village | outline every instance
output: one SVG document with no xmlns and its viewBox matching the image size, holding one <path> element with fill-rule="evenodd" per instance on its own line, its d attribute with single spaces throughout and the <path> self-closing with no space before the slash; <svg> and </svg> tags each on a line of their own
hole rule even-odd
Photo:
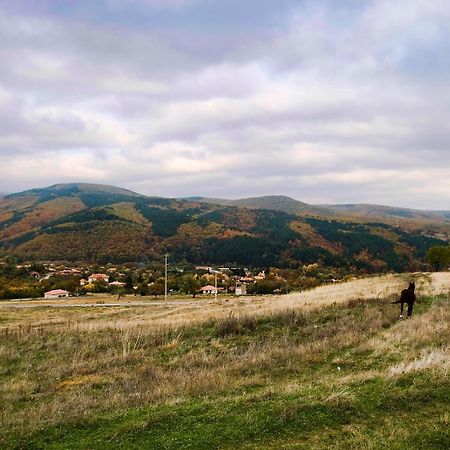
<svg viewBox="0 0 450 450">
<path fill-rule="evenodd" d="M 0 276 L 2 280 L 0 288 L 0 298 L 43 298 L 48 299 L 85 296 L 108 293 L 119 298 L 126 296 L 150 296 L 156 299 L 171 296 L 216 296 L 225 294 L 234 296 L 274 294 L 281 294 L 296 290 L 308 289 L 323 284 L 332 283 L 350 276 L 346 272 L 322 268 L 317 264 L 308 265 L 299 270 L 293 270 L 273 268 L 217 267 L 200 265 L 196 266 L 182 265 L 158 265 L 146 266 L 105 264 L 101 266 L 84 264 L 72 265 L 65 263 L 26 263 L 18 264 L 2 261 L 0 265 Z"/>
</svg>

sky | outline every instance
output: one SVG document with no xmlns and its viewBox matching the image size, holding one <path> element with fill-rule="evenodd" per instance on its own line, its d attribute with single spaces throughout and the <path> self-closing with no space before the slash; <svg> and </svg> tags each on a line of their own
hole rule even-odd
<svg viewBox="0 0 450 450">
<path fill-rule="evenodd" d="M 169 197 L 200 196 L 232 198 L 274 194 L 289 196 L 310 203 L 371 203 L 427 209 L 450 209 L 450 2 L 446 0 L 312 0 L 25 0 L 0 0 L 0 192 L 12 192 L 64 182 L 86 182 L 117 185 L 144 194 Z"/>
</svg>

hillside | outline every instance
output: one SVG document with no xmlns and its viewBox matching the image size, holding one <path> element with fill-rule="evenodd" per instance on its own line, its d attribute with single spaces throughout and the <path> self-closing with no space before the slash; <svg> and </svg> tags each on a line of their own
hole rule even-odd
<svg viewBox="0 0 450 450">
<path fill-rule="evenodd" d="M 323 215 L 337 215 L 326 208 L 310 205 L 287 196 L 277 195 L 270 196 L 252 197 L 234 200 L 228 199 L 211 198 L 203 197 L 191 197 L 190 199 L 206 203 L 216 204 L 224 206 L 229 206 L 242 207 L 254 209 L 264 209 L 280 211 L 292 214 Z"/>
<path fill-rule="evenodd" d="M 392 207 L 380 205 L 360 204 L 345 204 L 343 205 L 323 205 L 323 207 L 332 211 L 351 214 L 360 215 L 380 217 L 384 217 L 404 219 L 435 220 L 446 220 L 450 221 L 450 211 L 428 211 L 413 209 L 396 207 Z"/>
<path fill-rule="evenodd" d="M 359 222 L 340 217 L 299 214 L 299 208 L 308 208 L 300 202 L 283 197 L 265 197 L 257 203 L 262 209 L 230 205 L 219 205 L 191 199 L 173 199 L 143 196 L 127 190 L 109 186 L 82 184 L 66 184 L 9 195 L 0 201 L 0 252 L 24 259 L 112 262 L 145 261 L 161 260 L 163 253 L 170 252 L 172 261 L 198 263 L 236 264 L 263 267 L 271 266 L 294 267 L 315 262 L 330 266 L 350 267 L 372 271 L 416 269 L 421 267 L 426 250 L 432 245 L 443 241 L 424 235 L 425 229 L 407 229 L 376 221 Z M 272 209 L 262 207 L 270 204 Z M 249 199 L 242 204 L 251 204 Z M 281 207 L 291 212 L 280 211 Z"/>
<path fill-rule="evenodd" d="M 300 215 L 308 215 L 343 219 L 348 218 L 359 221 L 371 221 L 376 220 L 392 224 L 398 219 L 405 226 L 414 224 L 417 227 L 433 224 L 440 227 L 441 231 L 448 232 L 450 229 L 450 211 L 441 211 L 423 210 L 379 205 L 361 204 L 315 205 L 309 204 L 299 201 L 287 196 L 262 196 L 260 197 L 252 197 L 240 199 L 226 199 L 202 197 L 190 197 L 189 199 L 201 202 L 226 206 L 244 207 L 254 209 L 264 209 L 275 210 Z"/>
<path fill-rule="evenodd" d="M 1 449 L 38 448 L 52 449 L 71 448 L 108 449 L 120 448 L 177 449 L 245 448 L 253 449 L 308 448 L 320 449 L 379 448 L 418 449 L 445 449 L 450 447 L 450 380 L 448 376 L 450 365 L 450 273 L 374 277 L 277 297 L 256 298 L 251 301 L 221 298 L 216 302 L 205 299 L 164 303 L 145 298 L 136 307 L 125 302 L 114 308 L 105 306 L 111 297 L 98 297 L 95 305 L 81 307 L 84 299 L 67 299 L 72 305 L 44 307 L 37 302 L 2 302 L 0 330 L 0 379 L 2 386 L 0 445 Z M 399 307 L 390 303 L 412 277 L 416 280 L 418 299 L 411 320 L 398 321 Z"/>
</svg>

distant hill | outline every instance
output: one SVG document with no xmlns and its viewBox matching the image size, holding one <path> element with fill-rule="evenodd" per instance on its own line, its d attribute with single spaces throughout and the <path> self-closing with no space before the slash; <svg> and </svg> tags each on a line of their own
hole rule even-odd
<svg viewBox="0 0 450 450">
<path fill-rule="evenodd" d="M 271 196 L 253 197 L 233 200 L 225 199 L 201 197 L 193 197 L 190 199 L 195 199 L 200 202 L 215 204 L 226 206 L 232 206 L 256 209 L 264 209 L 280 211 L 295 214 L 324 215 L 335 215 L 334 213 L 326 208 L 319 207 L 299 201 L 287 196 L 277 195 Z"/>
<path fill-rule="evenodd" d="M 189 199 L 195 200 L 201 202 L 221 205 L 243 207 L 255 209 L 266 209 L 282 211 L 289 213 L 298 214 L 341 217 L 348 215 L 371 218 L 409 219 L 426 220 L 441 220 L 450 222 L 450 211 L 431 211 L 379 205 L 363 204 L 314 205 L 308 204 L 294 199 L 287 196 L 262 196 L 239 199 L 226 199 L 202 197 L 189 197 Z"/>
<path fill-rule="evenodd" d="M 134 197 L 142 196 L 129 190 L 113 186 L 97 184 L 79 183 L 68 183 L 66 184 L 57 184 L 44 188 L 37 188 L 11 194 L 5 196 L 6 199 L 11 199 L 29 197 L 35 197 L 40 201 L 66 196 L 70 196 L 77 195 L 81 197 L 96 196 L 101 196 L 106 198 L 111 196 Z"/>
<path fill-rule="evenodd" d="M 413 209 L 396 207 L 392 207 L 380 205 L 362 204 L 344 204 L 342 205 L 323 205 L 323 208 L 336 212 L 359 215 L 379 217 L 400 218 L 410 219 L 429 220 L 439 219 L 440 220 L 450 220 L 450 211 L 430 211 Z"/>
<path fill-rule="evenodd" d="M 431 235 L 433 231 L 428 225 L 402 229 L 380 220 L 359 220 L 281 196 L 246 199 L 219 204 L 217 199 L 192 198 L 188 199 L 173 199 L 140 195 L 131 191 L 111 186 L 72 183 L 55 185 L 47 188 L 29 190 L 7 196 L 0 200 L 0 255 L 13 255 L 24 260 L 59 260 L 99 262 L 160 261 L 164 253 L 169 252 L 173 261 L 184 261 L 192 263 L 231 264 L 264 267 L 270 266 L 295 267 L 316 262 L 329 266 L 352 267 L 371 271 L 390 270 L 414 270 L 422 267 L 425 253 L 430 246 L 442 242 Z"/>
</svg>

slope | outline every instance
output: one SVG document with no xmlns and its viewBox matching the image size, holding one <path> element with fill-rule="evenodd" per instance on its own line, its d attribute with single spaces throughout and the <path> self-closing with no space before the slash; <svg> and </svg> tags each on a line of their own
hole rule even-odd
<svg viewBox="0 0 450 450">
<path fill-rule="evenodd" d="M 400 270 L 420 268 L 427 248 L 442 241 L 411 231 L 376 222 L 358 223 L 354 220 L 305 215 L 277 210 L 220 205 L 196 201 L 143 196 L 120 188 L 81 184 L 69 184 L 31 190 L 11 195 L 0 201 L 0 252 L 24 259 L 115 262 L 160 260 L 163 253 L 170 252 L 172 261 L 246 265 L 261 267 L 273 266 L 292 267 L 317 262 L 330 266 L 340 266 L 368 270 Z M 261 204 L 294 209 L 302 203 L 281 197 L 268 197 Z"/>
<path fill-rule="evenodd" d="M 280 211 L 295 214 L 322 215 L 333 215 L 333 213 L 326 208 L 324 208 L 312 205 L 299 201 L 287 196 L 279 195 L 266 195 L 268 196 L 253 197 L 231 200 L 233 199 L 225 199 L 201 197 L 191 197 L 190 199 L 201 202 L 221 205 L 226 206 L 244 207 L 254 209 L 264 209 Z"/>
<path fill-rule="evenodd" d="M 342 212 L 350 214 L 379 217 L 384 217 L 404 219 L 435 220 L 450 220 L 450 211 L 431 211 L 406 208 L 394 207 L 380 205 L 362 204 L 343 204 L 341 205 L 323 205 L 323 207 L 337 212 Z"/>
<path fill-rule="evenodd" d="M 333 304 L 333 287 L 328 286 L 328 305 L 305 308 L 295 302 L 288 310 L 282 298 L 272 298 L 272 303 L 282 302 L 284 306 L 271 311 L 242 314 L 227 314 L 190 323 L 188 315 L 184 324 L 166 317 L 166 326 L 157 328 L 148 314 L 154 307 L 106 309 L 59 308 L 60 320 L 49 320 L 55 313 L 44 308 L 29 313 L 26 309 L 2 307 L 4 319 L 0 336 L 0 375 L 4 397 L 0 445 L 4 448 L 168 448 L 252 448 L 257 449 L 303 448 L 448 448 L 450 444 L 448 421 L 450 410 L 449 356 L 450 338 L 450 305 L 447 293 L 450 288 L 448 273 L 444 287 L 436 289 L 435 280 L 423 275 L 416 276 L 422 288 L 412 320 L 398 321 L 398 306 L 390 304 L 391 295 L 379 296 L 378 285 L 386 285 L 386 277 L 361 280 L 365 287 L 372 286 L 364 300 L 358 299 L 360 286 L 352 283 L 344 287 L 349 296 L 336 295 L 337 304 Z M 410 279 L 406 276 L 387 285 L 390 293 Z M 206 313 L 211 306 L 204 302 L 202 306 Z"/>
</svg>

